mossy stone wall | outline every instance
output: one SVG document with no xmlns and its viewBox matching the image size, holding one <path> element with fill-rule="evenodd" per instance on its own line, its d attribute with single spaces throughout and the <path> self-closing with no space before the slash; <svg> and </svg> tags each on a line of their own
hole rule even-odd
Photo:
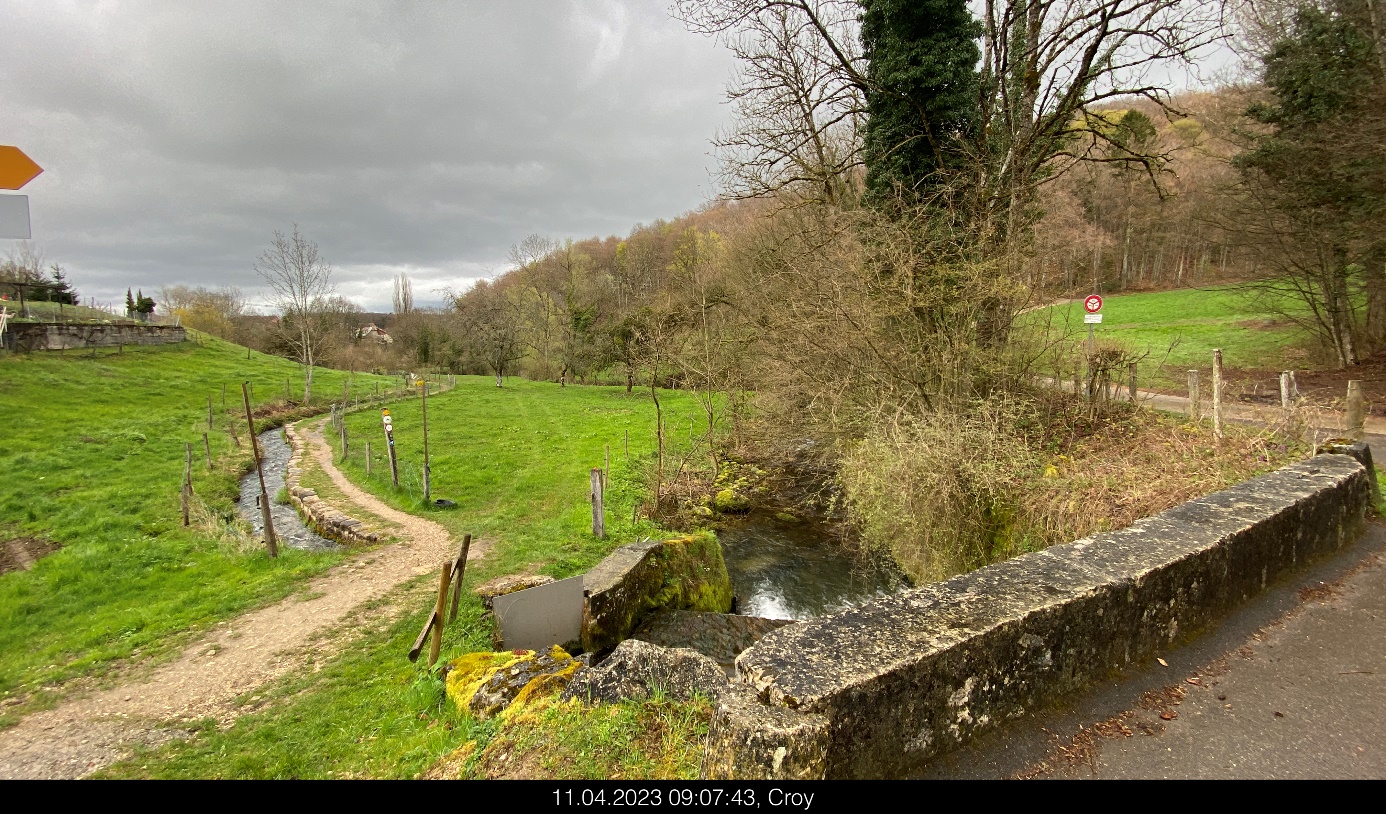
<svg viewBox="0 0 1386 814">
<path fill-rule="evenodd" d="M 599 653 L 613 648 L 632 633 L 646 615 L 656 610 L 687 610 L 726 613 L 731 609 L 732 595 L 730 581 L 719 543 L 712 532 L 702 532 L 664 541 L 646 541 L 620 547 L 584 576 L 584 610 L 582 644 L 585 651 Z"/>
</svg>

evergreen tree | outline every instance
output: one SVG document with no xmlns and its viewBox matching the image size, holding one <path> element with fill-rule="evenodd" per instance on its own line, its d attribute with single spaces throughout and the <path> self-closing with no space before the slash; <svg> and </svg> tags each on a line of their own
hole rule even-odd
<svg viewBox="0 0 1386 814">
<path fill-rule="evenodd" d="M 940 173 L 956 163 L 957 139 L 973 133 L 978 117 L 977 93 L 979 50 L 975 40 L 982 34 L 981 26 L 968 9 L 966 0 L 862 0 L 861 34 L 869 82 L 866 97 L 868 118 L 864 135 L 863 154 L 867 169 L 866 183 L 868 198 L 880 202 L 898 191 L 908 196 L 918 195 L 941 181 Z"/>
<path fill-rule="evenodd" d="M 1269 127 L 1235 162 L 1259 196 L 1316 246 L 1302 267 L 1314 269 L 1311 286 L 1298 288 L 1318 313 L 1322 313 L 1341 365 L 1356 364 L 1363 353 L 1386 344 L 1386 152 L 1381 148 L 1386 139 L 1386 79 L 1369 20 L 1346 5 L 1324 9 L 1307 6 L 1296 11 L 1290 36 L 1275 44 L 1263 58 L 1264 81 L 1275 100 L 1250 107 L 1248 116 Z M 1360 322 L 1357 301 L 1365 290 L 1366 322 Z"/>
<path fill-rule="evenodd" d="M 131 316 L 135 315 L 136 305 L 131 289 L 127 288 L 126 309 L 127 316 Z"/>
</svg>

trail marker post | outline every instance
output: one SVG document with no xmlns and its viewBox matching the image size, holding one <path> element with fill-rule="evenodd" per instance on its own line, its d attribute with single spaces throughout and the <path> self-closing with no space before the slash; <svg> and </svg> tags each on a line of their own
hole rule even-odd
<svg viewBox="0 0 1386 814">
<path fill-rule="evenodd" d="M 388 408 L 382 408 L 382 422 L 387 442 L 387 452 L 390 465 L 393 486 L 397 489 L 399 485 L 397 462 L 391 415 Z"/>
<path fill-rule="evenodd" d="M 1187 371 L 1188 390 L 1189 392 L 1188 417 L 1191 421 L 1199 419 L 1200 415 L 1200 390 L 1199 371 L 1195 369 Z"/>
</svg>

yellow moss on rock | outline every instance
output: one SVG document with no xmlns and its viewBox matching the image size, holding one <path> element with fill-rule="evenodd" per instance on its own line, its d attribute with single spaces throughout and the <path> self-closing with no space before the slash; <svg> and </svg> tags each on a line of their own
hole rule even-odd
<svg viewBox="0 0 1386 814">
<path fill-rule="evenodd" d="M 582 664 L 557 644 L 542 653 L 527 650 L 471 653 L 454 660 L 447 678 L 447 696 L 461 709 L 483 717 L 499 714 L 506 718 L 519 713 L 539 699 L 554 695 L 563 689 Z"/>
</svg>

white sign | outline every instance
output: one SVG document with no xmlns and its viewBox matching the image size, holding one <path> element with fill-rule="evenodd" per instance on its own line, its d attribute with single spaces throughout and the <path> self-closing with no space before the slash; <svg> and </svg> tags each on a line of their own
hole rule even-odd
<svg viewBox="0 0 1386 814">
<path fill-rule="evenodd" d="M 26 240 L 31 238 L 31 232 L 29 208 L 29 200 L 27 195 L 0 195 L 0 238 L 7 239 L 22 239 Z"/>
<path fill-rule="evenodd" d="M 1084 315 L 1084 322 L 1089 324 L 1098 323 L 1102 323 L 1102 319 L 1103 315 L 1100 313 L 1088 313 Z"/>
</svg>

